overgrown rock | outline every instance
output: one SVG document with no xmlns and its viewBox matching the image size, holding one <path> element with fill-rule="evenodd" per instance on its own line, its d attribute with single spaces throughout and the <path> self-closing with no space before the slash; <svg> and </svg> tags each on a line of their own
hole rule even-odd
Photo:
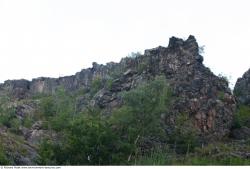
<svg viewBox="0 0 250 169">
<path fill-rule="evenodd" d="M 235 85 L 234 89 L 234 93 L 237 99 L 238 104 L 241 104 L 250 106 L 250 68 L 247 72 L 246 71 L 240 79 L 239 77 Z"/>
<path fill-rule="evenodd" d="M 76 107 L 77 110 L 82 110 L 89 105 L 100 107 L 104 112 L 112 112 L 112 109 L 120 106 L 122 101 L 120 96 L 121 92 L 131 90 L 141 84 L 151 80 L 156 76 L 161 75 L 165 76 L 172 90 L 174 100 L 170 108 L 165 113 L 164 120 L 167 127 L 166 131 L 170 131 L 175 126 L 176 118 L 183 113 L 187 114 L 195 129 L 197 129 L 201 138 L 206 141 L 216 140 L 228 135 L 232 124 L 233 116 L 235 109 L 235 100 L 228 86 L 228 82 L 221 78 L 216 76 L 206 67 L 202 64 L 203 58 L 199 53 L 199 46 L 194 36 L 189 36 L 187 40 L 180 39 L 175 37 L 170 38 L 168 47 L 164 47 L 160 46 L 149 50 L 145 50 L 144 55 L 139 55 L 132 58 L 127 57 L 121 60 L 120 63 L 109 63 L 105 65 L 100 65 L 94 62 L 92 68 L 84 69 L 72 76 L 56 78 L 42 78 L 34 79 L 30 82 L 25 80 L 15 81 L 8 81 L 0 85 L 0 91 L 8 91 L 12 97 L 20 100 L 31 96 L 35 94 L 53 94 L 58 87 L 63 87 L 68 92 L 74 92 L 78 90 L 84 90 L 88 91 L 91 87 L 93 80 L 99 79 L 103 82 L 107 81 L 111 82 L 109 86 L 102 84 L 100 89 L 96 92 L 92 98 L 86 97 L 78 97 L 78 104 Z M 245 102 L 249 99 L 247 95 L 241 100 Z M 246 82 L 242 83 L 242 87 L 246 86 Z M 250 76 L 245 75 L 246 78 Z"/>
<path fill-rule="evenodd" d="M 249 139 L 250 137 L 250 128 L 246 127 L 241 127 L 243 128 L 235 129 L 233 130 L 231 134 L 231 136 L 235 139 L 241 140 L 244 139 Z"/>
</svg>

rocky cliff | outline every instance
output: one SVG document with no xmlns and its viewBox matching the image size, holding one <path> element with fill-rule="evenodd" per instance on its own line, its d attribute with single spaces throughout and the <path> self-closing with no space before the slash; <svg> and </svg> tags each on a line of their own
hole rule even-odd
<svg viewBox="0 0 250 169">
<path fill-rule="evenodd" d="M 57 88 L 62 87 L 69 92 L 73 92 L 79 90 L 84 90 L 86 94 L 77 98 L 78 102 L 77 107 L 79 111 L 83 110 L 87 105 L 98 106 L 107 114 L 111 113 L 113 108 L 118 107 L 123 103 L 119 95 L 120 92 L 129 90 L 136 87 L 141 83 L 146 82 L 158 75 L 164 75 L 166 78 L 171 88 L 173 96 L 177 98 L 172 104 L 170 110 L 162 115 L 166 124 L 171 132 L 171 126 L 175 126 L 176 117 L 181 113 L 186 113 L 196 128 L 199 132 L 201 137 L 205 140 L 216 140 L 220 139 L 228 134 L 231 126 L 235 109 L 235 100 L 228 86 L 228 82 L 221 78 L 214 75 L 208 68 L 203 65 L 203 58 L 199 53 L 199 47 L 194 36 L 189 36 L 187 40 L 183 40 L 175 37 L 170 38 L 168 47 L 164 47 L 160 46 L 152 49 L 146 50 L 143 55 L 139 55 L 133 58 L 129 57 L 123 59 L 118 63 L 109 63 L 105 65 L 100 65 L 94 62 L 92 68 L 84 69 L 72 76 L 56 78 L 38 78 L 31 81 L 23 80 L 9 80 L 0 85 L 0 94 L 6 93 L 14 100 L 20 100 L 32 97 L 37 94 L 53 94 Z M 98 89 L 91 98 L 89 95 L 90 91 L 93 84 L 97 80 L 101 81 Z M 245 84 L 243 81 L 241 86 Z"/>
</svg>

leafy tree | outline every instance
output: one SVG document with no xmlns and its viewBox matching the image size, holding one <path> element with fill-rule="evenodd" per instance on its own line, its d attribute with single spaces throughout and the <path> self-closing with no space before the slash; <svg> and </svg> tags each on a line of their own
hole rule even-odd
<svg viewBox="0 0 250 169">
<path fill-rule="evenodd" d="M 161 113 L 167 113 L 169 102 L 170 102 L 171 94 L 169 87 L 164 76 L 159 76 L 152 81 L 147 84 L 142 85 L 138 87 L 123 94 L 124 104 L 120 109 L 116 110 L 111 118 L 111 122 L 115 127 L 116 132 L 126 139 L 128 143 L 133 144 L 136 148 L 131 152 L 131 156 L 133 154 L 137 154 L 138 145 L 140 141 L 152 138 L 162 141 L 166 140 L 166 135 L 160 119 Z M 130 157 L 127 158 L 130 159 Z"/>
<path fill-rule="evenodd" d="M 41 159 L 37 160 L 42 164 L 51 164 L 55 163 L 59 165 L 65 165 L 69 164 L 74 165 L 104 165 L 125 163 L 124 156 L 127 157 L 130 149 L 129 145 L 123 144 L 121 139 L 113 132 L 109 124 L 104 120 L 100 119 L 99 113 L 94 112 L 83 115 L 83 114 L 78 115 L 77 118 L 71 120 L 68 126 L 63 130 L 62 134 L 62 138 L 60 142 L 56 143 L 46 141 L 46 142 L 41 145 L 39 154 Z"/>
<path fill-rule="evenodd" d="M 56 106 L 54 102 L 54 100 L 52 96 L 48 96 L 50 97 L 46 97 L 41 100 L 41 104 L 40 107 L 41 105 L 41 110 L 43 114 L 46 118 L 51 116 L 55 115 L 56 111 Z"/>
</svg>

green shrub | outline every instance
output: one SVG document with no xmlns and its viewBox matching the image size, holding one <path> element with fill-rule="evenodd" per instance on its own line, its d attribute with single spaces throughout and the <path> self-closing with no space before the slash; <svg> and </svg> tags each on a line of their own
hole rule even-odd
<svg viewBox="0 0 250 169">
<path fill-rule="evenodd" d="M 32 127 L 33 121 L 30 117 L 25 117 L 22 122 L 22 125 L 27 128 L 28 128 Z"/>
<path fill-rule="evenodd" d="M 249 106 L 241 105 L 240 105 L 237 110 L 237 111 L 234 115 L 234 126 L 232 127 L 237 128 L 239 128 L 246 125 L 247 120 L 249 120 L 250 118 L 250 108 Z M 248 127 L 250 127 L 249 125 Z"/>
<path fill-rule="evenodd" d="M 224 92 L 220 91 L 218 93 L 218 100 L 219 98 L 222 102 L 224 99 L 224 94 L 225 96 Z"/>
<path fill-rule="evenodd" d="M 54 153 L 55 149 L 55 147 L 51 141 L 49 140 L 42 140 L 44 141 L 40 144 L 38 152 L 39 154 L 39 158 L 35 161 L 40 165 L 55 165 L 58 164 L 54 161 L 53 160 L 55 157 Z"/>
<path fill-rule="evenodd" d="M 111 79 L 107 79 L 105 85 L 108 90 L 111 90 L 113 82 L 113 81 L 112 77 Z"/>
<path fill-rule="evenodd" d="M 51 129 L 58 131 L 62 130 L 67 127 L 68 124 L 67 121 L 72 119 L 75 115 L 75 99 L 74 95 L 69 94 L 63 87 L 58 87 L 55 93 L 52 95 L 41 99 L 40 108 L 41 113 L 42 111 L 42 117 L 46 119 L 45 120 L 44 127 L 47 128 L 51 127 Z"/>
<path fill-rule="evenodd" d="M 97 76 L 97 77 L 92 80 L 91 85 L 90 92 L 91 96 L 92 96 L 100 90 L 102 86 L 102 79 L 101 78 Z"/>
<path fill-rule="evenodd" d="M 122 97 L 124 101 L 124 105 L 120 108 L 114 111 L 110 119 L 111 123 L 114 127 L 116 133 L 130 144 L 135 146 L 131 153 L 133 157 L 141 151 L 148 151 L 138 144 L 144 140 L 153 141 L 149 138 L 153 138 L 160 142 L 166 141 L 166 135 L 160 117 L 162 113 L 167 113 L 171 95 L 168 85 L 164 76 L 159 76 L 152 81 L 147 84 L 144 84 L 122 94 Z"/>
<path fill-rule="evenodd" d="M 180 113 L 176 118 L 176 122 L 173 130 L 171 134 L 168 135 L 168 144 L 169 142 L 177 153 L 185 153 L 187 154 L 194 151 L 195 147 L 199 146 L 198 137 L 198 133 L 194 126 L 193 125 L 187 114 L 183 113 Z"/>
<path fill-rule="evenodd" d="M 43 98 L 42 98 L 40 106 L 41 107 L 41 111 L 43 114 L 45 118 L 47 118 L 51 116 L 55 115 L 56 111 L 56 107 L 55 102 L 52 96 L 47 97 Z"/>
<path fill-rule="evenodd" d="M 78 117 L 70 121 L 68 127 L 61 133 L 63 138 L 59 142 L 55 143 L 51 142 L 45 142 L 41 145 L 39 153 L 40 156 L 39 163 L 43 165 L 56 163 L 58 165 L 99 165 L 122 164 L 126 164 L 126 159 L 130 150 L 130 146 L 123 143 L 121 139 L 115 135 L 108 123 L 100 119 L 99 113 L 89 115 L 78 115 Z"/>
<path fill-rule="evenodd" d="M 9 128 L 11 127 L 11 120 L 15 118 L 16 118 L 15 111 L 15 109 L 14 108 L 10 108 L 6 110 L 4 110 L 2 109 L 0 113 L 0 123 Z"/>
<path fill-rule="evenodd" d="M 11 126 L 10 131 L 16 134 L 21 134 L 20 128 L 21 124 L 21 120 L 17 118 L 15 118 L 10 121 Z"/>
<path fill-rule="evenodd" d="M 5 152 L 3 148 L 1 141 L 0 144 L 0 165 L 10 165 L 10 162 L 7 158 L 5 154 Z"/>
</svg>

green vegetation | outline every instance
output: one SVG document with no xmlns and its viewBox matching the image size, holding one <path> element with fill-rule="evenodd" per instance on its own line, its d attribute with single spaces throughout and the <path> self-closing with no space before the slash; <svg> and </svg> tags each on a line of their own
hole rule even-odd
<svg viewBox="0 0 250 169">
<path fill-rule="evenodd" d="M 137 156 L 144 151 L 141 146 L 146 141 L 153 137 L 160 142 L 166 140 L 164 131 L 161 124 L 160 117 L 161 113 L 165 113 L 169 103 L 171 93 L 164 77 L 157 77 L 156 79 L 148 84 L 141 85 L 137 88 L 122 94 L 122 96 L 125 102 L 124 106 L 114 111 L 112 116 L 104 118 L 98 109 L 89 108 L 87 112 L 78 113 L 76 114 L 72 113 L 73 109 L 73 102 L 65 103 L 63 99 L 72 100 L 66 93 L 62 91 L 56 94 L 55 100 L 47 99 L 42 105 L 41 110 L 51 112 L 55 109 L 57 113 L 45 113 L 49 120 L 48 126 L 49 124 L 53 130 L 57 131 L 61 138 L 59 141 L 55 142 L 52 140 L 45 140 L 40 146 L 39 153 L 40 157 L 38 160 L 39 164 L 56 164 L 63 165 L 72 164 L 76 165 L 80 164 L 97 165 L 122 164 L 129 164 L 136 159 Z M 52 105 L 52 102 L 58 106 L 47 106 Z M 95 83 L 99 84 L 97 80 Z"/>
<path fill-rule="evenodd" d="M 247 120 L 249 120 L 250 118 L 250 107 L 248 106 L 242 105 L 241 104 L 238 108 L 237 112 L 234 115 L 234 128 L 239 128 L 243 126 L 245 126 L 250 127 L 250 126 L 247 126 L 250 124 L 246 124 Z"/>
<path fill-rule="evenodd" d="M 176 152 L 182 154 L 187 154 L 194 151 L 195 148 L 199 146 L 199 144 L 197 136 L 198 136 L 197 132 L 194 127 L 187 114 L 182 113 L 184 114 L 179 114 L 176 119 L 176 123 L 173 130 L 171 134 L 169 134 L 168 141 L 168 142 L 174 150 Z"/>
<path fill-rule="evenodd" d="M 161 150 L 157 149 L 153 151 L 152 152 L 151 154 L 144 156 L 139 157 L 136 161 L 134 165 L 250 165 L 250 160 L 246 158 L 242 157 L 236 153 L 234 153 L 239 151 L 240 147 L 243 147 L 245 151 L 249 151 L 250 147 L 249 143 L 245 142 L 247 143 L 236 143 L 232 144 L 222 143 L 216 143 L 207 145 L 204 147 L 196 147 L 192 153 L 184 155 L 177 154 L 173 151 L 170 149 L 165 149 Z"/>
<path fill-rule="evenodd" d="M 127 140 L 128 143 L 136 147 L 131 152 L 128 161 L 132 160 L 131 158 L 136 156 L 148 150 L 143 148 L 144 142 L 150 142 L 152 137 L 159 142 L 163 142 L 166 140 L 166 136 L 160 117 L 162 113 L 166 113 L 170 99 L 171 94 L 168 86 L 164 77 L 160 76 L 153 81 L 147 84 L 142 85 L 134 89 L 127 92 L 124 92 L 122 96 L 124 100 L 125 104 L 119 109 L 114 112 L 111 118 L 111 122 L 115 127 L 115 132 L 121 137 Z"/>
<path fill-rule="evenodd" d="M 0 115 L 0 124 L 1 124 L 9 128 L 11 127 L 11 120 L 15 118 L 15 112 L 13 108 L 3 109 L 1 106 Z"/>
<path fill-rule="evenodd" d="M 199 142 L 197 132 L 191 121 L 188 113 L 180 112 L 173 115 L 169 110 L 171 103 L 174 99 L 179 99 L 173 97 L 169 86 L 164 76 L 158 76 L 130 90 L 119 94 L 123 101 L 122 106 L 115 109 L 108 115 L 103 115 L 101 109 L 97 107 L 86 107 L 84 112 L 77 112 L 77 97 L 87 93 L 86 88 L 73 93 L 67 92 L 63 87 L 59 87 L 52 95 L 40 95 L 36 96 L 36 103 L 39 107 L 33 115 L 28 115 L 21 119 L 18 119 L 14 109 L 0 106 L 0 127 L 6 126 L 8 134 L 12 136 L 15 143 L 12 146 L 14 150 L 18 149 L 19 154 L 26 154 L 25 149 L 16 148 L 25 143 L 21 135 L 19 135 L 20 125 L 29 128 L 38 120 L 42 120 L 42 128 L 47 130 L 48 137 L 44 138 L 38 146 L 38 157 L 36 162 L 40 165 L 249 165 L 250 161 L 242 156 L 237 154 L 237 152 L 250 151 L 250 142 L 232 144 L 224 143 L 218 143 L 201 146 Z M 245 126 L 250 115 L 250 108 L 245 106 L 240 106 L 238 111 L 235 115 L 235 127 Z M 90 92 L 90 99 L 103 87 L 110 89 L 114 78 L 102 82 L 101 78 L 97 78 L 92 81 Z M 7 157 L 14 161 L 12 157 L 6 156 L 6 149 L 0 145 L 0 164 L 9 164 Z M 175 126 L 166 126 L 163 119 L 174 116 Z M 217 93 L 220 100 L 224 100 L 224 93 Z"/>
<path fill-rule="evenodd" d="M 2 145 L 2 143 L 0 140 L 0 165 L 9 165 L 10 163 L 5 154 L 5 152 Z"/>
<path fill-rule="evenodd" d="M 148 83 L 143 84 L 132 90 L 121 93 L 124 102 L 123 106 L 117 109 L 109 116 L 103 116 L 99 108 L 94 108 L 88 107 L 86 112 L 75 112 L 74 105 L 75 103 L 74 96 L 68 94 L 64 90 L 60 90 L 52 97 L 53 99 L 47 97 L 47 101 L 42 102 L 41 110 L 55 113 L 45 113 L 47 121 L 47 128 L 56 131 L 58 139 L 56 141 L 50 138 L 45 139 L 39 146 L 39 157 L 36 162 L 41 165 L 240 165 L 250 165 L 249 160 L 234 154 L 236 152 L 244 145 L 243 150 L 250 150 L 250 143 L 237 143 L 236 145 L 230 144 L 218 143 L 201 147 L 198 142 L 197 132 L 186 113 L 180 113 L 176 115 L 176 125 L 171 127 L 171 134 L 166 134 L 165 127 L 161 119 L 161 115 L 169 116 L 168 109 L 173 98 L 166 80 L 164 76 L 159 76 Z M 239 121 L 243 120 L 245 116 L 241 111 Z"/>
<path fill-rule="evenodd" d="M 130 147 L 122 143 L 122 140 L 115 135 L 109 125 L 109 124 L 104 121 L 102 121 L 98 115 L 80 115 L 74 120 L 70 121 L 69 126 L 60 134 L 63 134 L 63 139 L 57 143 L 48 141 L 45 141 L 41 146 L 39 154 L 41 158 L 38 160 L 39 164 L 50 164 L 65 165 L 69 164 L 80 165 L 99 165 L 122 164 L 126 163 L 120 158 L 127 155 L 129 151 Z"/>
<path fill-rule="evenodd" d="M 107 79 L 105 83 L 106 88 L 109 90 L 111 90 L 113 82 L 113 78 L 109 78 L 111 79 Z"/>
<path fill-rule="evenodd" d="M 91 96 L 93 96 L 95 94 L 101 89 L 102 85 L 102 79 L 101 78 L 97 76 L 97 77 L 94 78 L 91 83 L 91 87 L 90 92 Z"/>
</svg>

